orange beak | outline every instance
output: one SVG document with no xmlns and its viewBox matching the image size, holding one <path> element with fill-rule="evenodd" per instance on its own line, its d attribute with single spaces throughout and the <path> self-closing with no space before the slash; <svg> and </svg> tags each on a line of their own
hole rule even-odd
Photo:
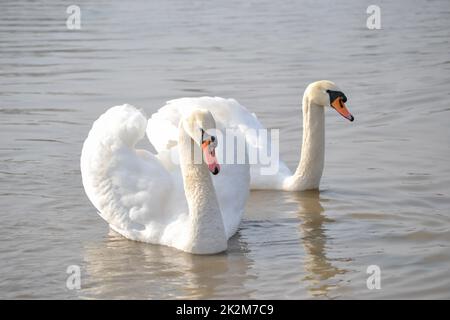
<svg viewBox="0 0 450 320">
<path fill-rule="evenodd" d="M 337 97 L 331 104 L 331 105 L 337 112 L 350 121 L 354 121 L 354 117 L 353 116 L 348 110 L 345 104 L 342 100 L 342 97 Z"/>
<path fill-rule="evenodd" d="M 220 166 L 216 157 L 215 153 L 215 149 L 210 149 L 209 147 L 210 141 L 204 141 L 202 144 L 202 148 L 204 156 L 205 161 L 208 166 L 208 168 L 213 175 L 217 175 L 218 174 L 220 170 Z"/>
</svg>

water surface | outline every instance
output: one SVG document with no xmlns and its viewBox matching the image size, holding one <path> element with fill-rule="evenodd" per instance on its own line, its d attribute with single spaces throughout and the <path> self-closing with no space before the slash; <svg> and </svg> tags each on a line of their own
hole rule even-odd
<svg viewBox="0 0 450 320">
<path fill-rule="evenodd" d="M 82 30 L 68 31 L 65 24 L 68 1 L 48 1 L 1 1 L 0 11 L 0 298 L 163 298 L 319 298 L 323 299 L 350 298 L 450 298 L 450 130 L 450 33 L 450 6 L 448 1 L 378 1 L 382 16 L 382 30 L 366 29 L 366 9 L 371 1 L 200 1 L 77 1 L 82 11 Z M 93 121 L 109 107 L 127 102 L 143 108 L 149 115 L 171 98 L 208 95 L 234 98 L 257 114 L 267 128 L 281 128 L 281 157 L 294 169 L 299 158 L 301 135 L 300 100 L 306 84 L 323 78 L 336 81 L 349 98 L 348 106 L 357 119 L 351 124 L 331 110 L 327 113 L 326 165 L 320 192 L 287 193 L 266 191 L 252 193 L 238 234 L 230 240 L 228 252 L 213 256 L 195 256 L 164 247 L 129 241 L 111 232 L 84 195 L 79 168 L 81 146 Z M 66 289 L 67 266 L 80 265 L 83 279 L 80 291 Z M 368 290 L 366 284 L 368 265 L 378 265 L 382 272 L 381 290 Z"/>
</svg>

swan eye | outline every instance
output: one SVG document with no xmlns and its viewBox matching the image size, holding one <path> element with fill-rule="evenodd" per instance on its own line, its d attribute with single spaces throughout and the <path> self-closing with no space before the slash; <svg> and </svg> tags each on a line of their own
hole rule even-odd
<svg viewBox="0 0 450 320">
<path fill-rule="evenodd" d="M 209 136 L 210 140 L 209 141 L 205 140 L 204 133 L 205 135 L 205 131 L 201 128 L 201 134 L 202 132 L 201 138 L 201 142 L 203 143 L 207 142 L 209 144 L 210 142 L 214 143 L 216 141 L 216 137 L 214 136 Z"/>
</svg>

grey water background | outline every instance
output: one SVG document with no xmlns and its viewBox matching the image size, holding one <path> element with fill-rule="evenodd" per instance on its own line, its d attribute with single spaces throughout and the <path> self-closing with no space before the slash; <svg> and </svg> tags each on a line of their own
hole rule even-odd
<svg viewBox="0 0 450 320">
<path fill-rule="evenodd" d="M 0 1 L 0 298 L 24 299 L 131 298 L 262 298 L 439 299 L 450 298 L 450 87 L 450 4 L 447 0 L 425 1 L 201 1 L 33 1 Z M 350 98 L 347 104 L 357 121 L 350 123 L 331 110 L 326 111 L 326 164 L 320 192 L 287 193 L 267 191 L 252 192 L 239 233 L 230 240 L 227 253 L 211 256 L 195 256 L 164 247 L 129 241 L 111 232 L 84 195 L 79 168 L 81 146 L 94 120 L 110 106 L 128 103 L 144 108 L 149 116 L 171 98 L 208 95 L 234 98 L 254 112 L 268 128 L 281 128 L 281 157 L 294 169 L 300 154 L 301 129 L 300 100 L 307 83 L 321 79 L 333 79 Z M 66 30 L 66 8 L 73 3 L 81 7 L 81 31 Z M 382 30 L 366 29 L 366 8 L 373 3 L 381 7 Z M 81 290 L 66 289 L 67 266 L 78 265 L 81 269 Z M 369 290 L 366 285 L 368 265 L 381 267 L 381 290 Z"/>
</svg>

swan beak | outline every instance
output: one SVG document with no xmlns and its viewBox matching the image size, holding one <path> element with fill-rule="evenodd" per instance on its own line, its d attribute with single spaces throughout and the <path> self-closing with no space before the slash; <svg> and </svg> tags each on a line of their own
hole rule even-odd
<svg viewBox="0 0 450 320">
<path fill-rule="evenodd" d="M 337 97 L 331 104 L 331 105 L 337 112 L 350 121 L 354 121 L 354 117 L 353 116 L 348 110 L 345 104 L 342 100 L 342 97 Z"/>
<path fill-rule="evenodd" d="M 213 175 L 217 175 L 218 174 L 220 170 L 220 166 L 217 160 L 215 153 L 215 148 L 211 148 L 210 145 L 210 141 L 208 140 L 209 141 L 204 141 L 202 144 L 202 148 L 204 156 L 204 158 L 208 167 L 208 168 Z"/>
</svg>

